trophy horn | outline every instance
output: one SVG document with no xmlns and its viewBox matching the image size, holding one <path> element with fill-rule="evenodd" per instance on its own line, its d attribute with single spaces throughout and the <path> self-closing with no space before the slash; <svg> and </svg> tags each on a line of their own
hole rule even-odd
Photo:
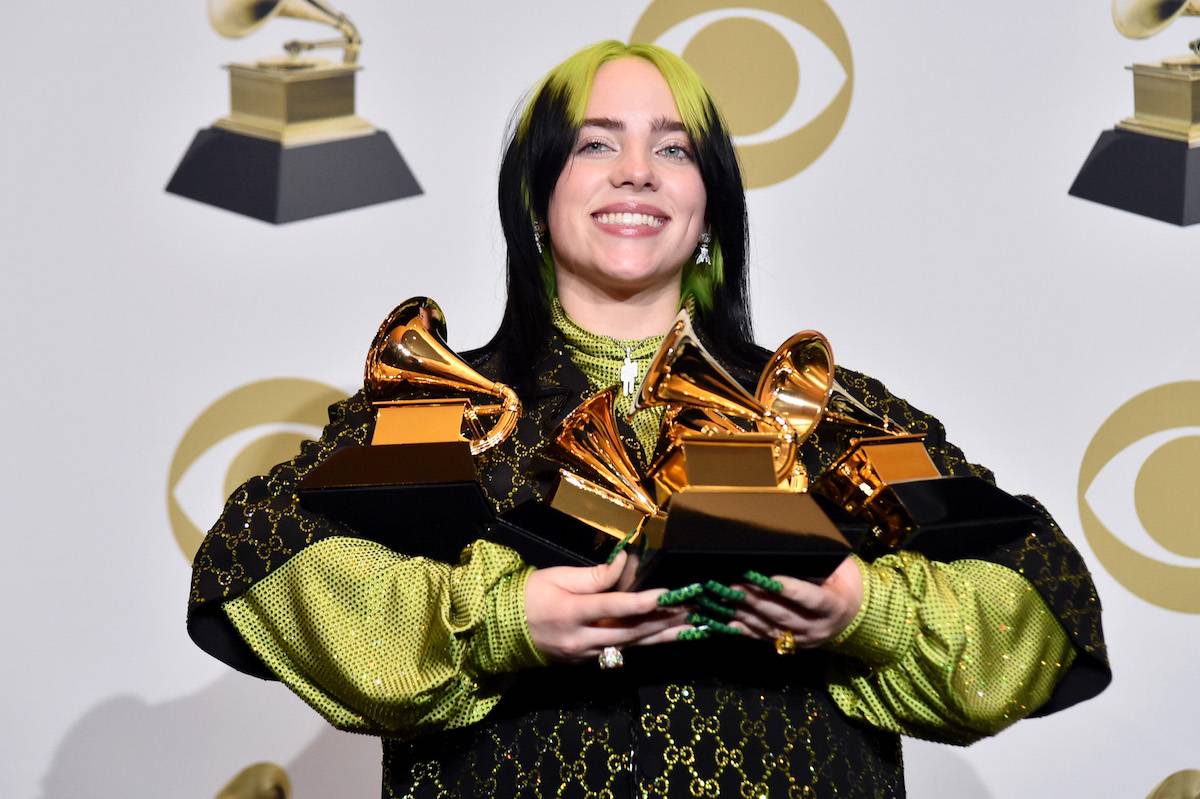
<svg viewBox="0 0 1200 799">
<path fill-rule="evenodd" d="M 438 304 L 428 297 L 413 297 L 396 307 L 382 323 L 372 343 L 366 360 L 364 386 L 368 399 L 383 400 L 402 386 L 414 386 L 441 391 L 456 391 L 489 395 L 497 398 L 500 405 L 478 408 L 468 405 L 467 418 L 473 427 L 477 424 L 477 414 L 497 413 L 499 417 L 489 430 L 478 430 L 479 435 L 469 441 L 472 455 L 477 455 L 500 443 L 514 430 L 521 411 L 521 404 L 514 390 L 505 384 L 485 378 L 465 362 L 445 344 L 447 329 L 444 315 Z"/>
<path fill-rule="evenodd" d="M 818 331 L 806 330 L 795 334 L 785 341 L 770 358 L 760 376 L 755 395 L 761 404 L 786 420 L 797 433 L 797 446 L 810 435 L 826 412 L 835 383 L 832 349 L 827 339 Z"/>
<path fill-rule="evenodd" d="M 760 403 L 788 422 L 797 433 L 797 446 L 806 439 L 823 419 L 888 435 L 904 435 L 906 431 L 889 418 L 878 414 L 861 403 L 837 381 L 832 347 L 824 335 L 814 330 L 805 330 L 790 336 L 773 354 L 761 374 L 755 395 Z"/>
<path fill-rule="evenodd" d="M 316 22 L 335 28 L 342 35 L 342 39 L 315 42 L 292 41 L 285 44 L 285 49 L 294 56 L 301 51 L 325 47 L 342 47 L 344 51 L 344 63 L 356 63 L 362 40 L 357 29 L 346 16 L 322 0 L 209 0 L 208 11 L 211 25 L 221 35 L 230 38 L 240 38 L 250 34 L 274 17 L 284 17 Z"/>
<path fill-rule="evenodd" d="M 1200 15 L 1200 4 L 1195 0 L 1112 0 L 1112 15 L 1114 23 L 1119 32 L 1126 37 L 1138 39 L 1150 37 L 1164 29 L 1180 16 L 1193 16 Z"/>
<path fill-rule="evenodd" d="M 780 480 L 788 479 L 796 463 L 795 432 L 786 420 L 748 393 L 716 360 L 704 347 L 692 326 L 689 316 L 685 310 L 680 312 L 650 364 L 634 398 L 632 412 L 659 405 L 701 409 L 716 412 L 719 416 L 707 415 L 708 421 L 715 424 L 719 418 L 749 420 L 761 431 L 776 434 L 779 438 L 775 460 L 776 473 Z"/>
<path fill-rule="evenodd" d="M 583 472 L 583 476 L 597 481 L 602 487 L 613 491 L 630 502 L 640 511 L 653 516 L 659 508 L 642 484 L 636 468 L 629 457 L 617 431 L 614 407 L 618 386 L 614 385 L 587 398 L 563 421 L 553 440 L 553 452 L 565 463 Z"/>
</svg>

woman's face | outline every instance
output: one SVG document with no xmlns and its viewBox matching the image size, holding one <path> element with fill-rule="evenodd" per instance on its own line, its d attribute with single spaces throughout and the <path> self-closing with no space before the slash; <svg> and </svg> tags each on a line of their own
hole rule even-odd
<svg viewBox="0 0 1200 799">
<path fill-rule="evenodd" d="M 673 280 L 677 284 L 683 264 L 692 255 L 705 225 L 706 192 L 694 156 L 694 146 L 684 128 L 668 85 L 653 64 L 631 56 L 607 62 L 597 71 L 582 127 L 573 152 L 558 179 L 549 203 L 548 224 L 555 267 L 609 294 L 626 297 Z"/>
</svg>

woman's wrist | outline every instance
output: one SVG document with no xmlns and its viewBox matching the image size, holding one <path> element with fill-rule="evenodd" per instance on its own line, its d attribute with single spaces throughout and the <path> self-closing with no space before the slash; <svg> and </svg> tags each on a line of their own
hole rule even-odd
<svg viewBox="0 0 1200 799">
<path fill-rule="evenodd" d="M 501 579 L 493 588 L 489 600 L 492 606 L 483 623 L 482 638 L 475 644 L 479 651 L 477 662 L 482 671 L 495 674 L 514 672 L 522 669 L 546 665 L 547 660 L 533 642 L 525 610 L 525 597 L 526 585 L 529 575 L 536 570 L 532 567 L 527 567 Z"/>
<path fill-rule="evenodd" d="M 886 564 L 866 562 L 856 555 L 851 555 L 859 569 L 862 579 L 862 600 L 857 613 L 842 631 L 828 642 L 827 647 L 831 650 L 869 663 L 881 665 L 896 662 L 907 652 L 915 632 L 915 618 L 916 608 L 898 571 Z"/>
</svg>

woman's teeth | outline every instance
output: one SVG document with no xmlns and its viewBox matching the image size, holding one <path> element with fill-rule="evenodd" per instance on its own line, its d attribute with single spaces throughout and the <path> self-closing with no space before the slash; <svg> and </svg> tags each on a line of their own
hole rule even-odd
<svg viewBox="0 0 1200 799">
<path fill-rule="evenodd" d="M 632 226 L 639 226 L 660 227 L 665 223 L 665 219 L 650 215 L 639 213 L 600 213 L 592 216 L 601 224 L 608 224 Z"/>
</svg>

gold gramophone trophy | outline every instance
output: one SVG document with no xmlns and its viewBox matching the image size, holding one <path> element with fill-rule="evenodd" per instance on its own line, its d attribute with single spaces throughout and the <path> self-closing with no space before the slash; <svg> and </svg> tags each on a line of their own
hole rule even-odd
<svg viewBox="0 0 1200 799">
<path fill-rule="evenodd" d="M 315 41 L 291 41 L 284 44 L 285 55 L 263 58 L 251 63 L 229 64 L 231 112 L 197 134 L 167 187 L 167 191 L 273 223 L 293 221 L 419 194 L 421 189 L 386 132 L 377 129 L 355 112 L 355 82 L 362 39 L 350 20 L 323 0 L 208 0 L 209 23 L 221 36 L 243 38 L 279 17 L 312 21 L 335 29 L 341 37 Z M 304 54 L 320 48 L 341 48 L 344 56 L 339 63 Z"/>
<path fill-rule="evenodd" d="M 465 544 L 485 535 L 494 515 L 477 481 L 473 457 L 499 444 L 512 433 L 522 410 L 513 388 L 480 375 L 446 345 L 447 326 L 440 307 L 428 297 L 414 297 L 401 304 L 384 320 L 369 349 L 365 367 L 364 394 L 371 401 L 376 419 L 370 444 L 341 448 L 300 482 L 301 503 L 401 552 L 454 562 Z M 477 405 L 473 399 L 484 395 L 495 402 Z"/>
<path fill-rule="evenodd" d="M 618 386 L 611 386 L 586 399 L 560 423 L 550 442 L 549 453 L 564 465 L 547 503 L 531 499 L 500 516 L 490 538 L 519 551 L 527 562 L 537 566 L 568 565 L 590 565 L 606 561 L 621 540 L 636 545 L 666 520 L 646 487 L 621 441 L 614 409 Z"/>
<path fill-rule="evenodd" d="M 1189 54 L 1169 57 L 1155 63 L 1132 64 L 1134 88 L 1134 115 L 1119 121 L 1114 129 L 1102 132 L 1069 191 L 1071 195 L 1182 226 L 1200 222 L 1200 39 L 1191 41 Z M 1156 35 L 1181 16 L 1200 16 L 1200 3 L 1195 0 L 1112 0 L 1112 15 L 1116 29 L 1127 37 L 1140 39 Z"/>
<path fill-rule="evenodd" d="M 654 486 L 653 496 L 625 452 L 611 413 L 615 386 L 592 397 L 568 417 L 556 438 L 556 454 L 565 465 L 551 505 L 606 534 L 608 547 L 631 531 L 636 568 L 633 586 L 681 585 L 705 579 L 738 580 L 748 570 L 769 563 L 800 576 L 821 577 L 830 573 L 851 549 L 814 498 L 792 488 L 797 472 L 796 432 L 786 419 L 757 401 L 705 351 L 685 312 L 681 312 L 649 366 L 636 395 L 634 409 L 665 405 L 663 433 L 646 482 Z"/>
<path fill-rule="evenodd" d="M 911 433 L 863 405 L 838 382 L 829 340 L 816 331 L 800 331 L 782 344 L 765 365 L 752 396 L 705 351 L 684 313 L 677 321 L 647 371 L 634 408 L 666 405 L 659 447 L 649 470 L 660 504 L 666 511 L 666 523 L 652 528 L 644 544 L 653 554 L 642 559 L 653 566 L 654 551 L 673 561 L 683 552 L 695 555 L 697 561 L 683 565 L 694 572 L 703 568 L 699 543 L 715 550 L 725 547 L 719 569 L 729 573 L 754 559 L 798 576 L 819 578 L 829 573 L 851 549 L 869 557 L 908 547 L 936 557 L 952 557 L 961 550 L 1027 533 L 1034 514 L 1028 506 L 977 476 L 943 477 L 924 446 L 924 435 Z M 848 442 L 847 449 L 830 467 L 810 480 L 798 455 L 798 448 L 822 424 Z"/>
<path fill-rule="evenodd" d="M 938 559 L 951 559 L 966 551 L 977 551 L 981 545 L 1027 534 L 1034 515 L 1030 507 L 977 476 L 943 476 L 932 461 L 922 434 L 910 433 L 886 415 L 882 416 L 866 407 L 838 382 L 830 343 L 816 331 L 804 331 L 793 336 L 778 349 L 762 372 L 756 393 L 761 402 L 789 420 L 802 440 L 823 424 L 829 440 L 846 440 L 846 449 L 806 487 L 793 481 L 792 487 L 819 495 L 856 552 L 868 559 L 900 549 L 916 550 Z"/>
</svg>

